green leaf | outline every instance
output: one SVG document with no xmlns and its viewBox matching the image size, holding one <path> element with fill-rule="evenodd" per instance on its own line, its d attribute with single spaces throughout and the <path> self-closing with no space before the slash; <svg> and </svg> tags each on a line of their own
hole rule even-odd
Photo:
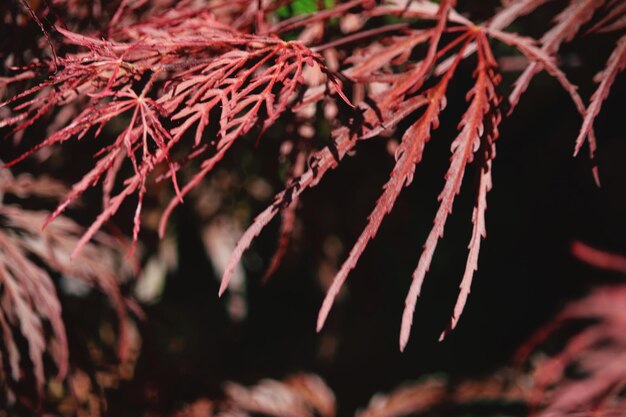
<svg viewBox="0 0 626 417">
<path fill-rule="evenodd" d="M 276 10 L 276 15 L 282 19 L 286 19 L 295 16 L 309 14 L 313 13 L 318 11 L 318 0 L 294 0 L 289 4 L 281 7 Z M 334 7 L 336 1 L 332 0 L 323 0 L 325 10 L 326 9 Z"/>
</svg>

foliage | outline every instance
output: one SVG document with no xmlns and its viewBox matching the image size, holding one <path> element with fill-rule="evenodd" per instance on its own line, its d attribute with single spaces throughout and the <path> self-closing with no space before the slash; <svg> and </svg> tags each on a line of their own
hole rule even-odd
<svg viewBox="0 0 626 417">
<path fill-rule="evenodd" d="M 65 186 L 47 178 L 36 179 L 26 174 L 14 178 L 8 170 L 2 170 L 0 184 L 0 223 L 0 280 L 3 288 L 0 315 L 3 343 L 2 356 L 7 358 L 8 369 L 0 368 L 0 379 L 9 396 L 13 396 L 11 386 L 23 379 L 33 377 L 38 391 L 42 393 L 46 381 L 44 359 L 47 351 L 56 366 L 56 376 L 60 381 L 68 374 L 68 344 L 60 304 L 51 274 L 60 275 L 69 280 L 80 280 L 89 286 L 97 288 L 107 295 L 118 317 L 119 327 L 118 345 L 120 358 L 125 359 L 129 356 L 128 333 L 128 303 L 121 294 L 119 280 L 127 279 L 135 274 L 137 269 L 132 260 L 120 256 L 128 245 L 123 241 L 100 232 L 94 238 L 74 260 L 69 257 L 84 230 L 72 220 L 63 216 L 43 231 L 41 227 L 50 213 L 42 211 L 26 210 L 18 205 L 5 202 L 9 195 L 24 199 L 35 197 L 48 199 L 61 196 L 67 192 Z M 32 367 L 32 375 L 25 375 L 22 368 L 26 360 L 21 351 L 21 338 L 26 340 L 28 348 L 27 357 Z"/>
<path fill-rule="evenodd" d="M 425 413 L 439 413 L 431 415 L 465 415 L 472 410 L 472 405 L 483 404 L 485 409 L 489 409 L 488 404 L 493 403 L 492 410 L 507 410 L 507 406 L 523 404 L 524 395 L 528 390 L 517 382 L 510 383 L 513 379 L 509 376 L 498 375 L 492 379 L 483 381 L 464 381 L 460 383 L 453 383 L 439 376 L 432 376 L 420 381 L 405 384 L 389 393 L 373 395 L 368 406 L 356 413 L 356 417 L 398 417 L 406 415 L 426 415 Z M 283 381 L 267 380 L 260 381 L 257 385 L 247 388 L 234 384 L 225 385 L 226 399 L 222 401 L 203 399 L 185 407 L 176 417 L 205 417 L 222 414 L 248 416 L 252 415 L 279 416 L 308 416 L 319 415 L 325 417 L 331 417 L 337 414 L 337 404 L 333 393 L 320 378 L 314 375 L 293 375 Z"/>
<path fill-rule="evenodd" d="M 253 141 L 262 147 L 270 129 L 280 132 L 290 164 L 284 188 L 241 236 L 224 268 L 220 295 L 226 291 L 246 249 L 260 232 L 279 214 L 282 220 L 278 248 L 266 276 L 276 271 L 289 246 L 299 200 L 304 191 L 316 186 L 364 141 L 395 139 L 394 165 L 365 226 L 330 285 L 318 315 L 317 330 L 321 330 L 344 283 L 404 189 L 410 185 L 428 144 L 440 125 L 452 84 L 470 73 L 472 81 L 455 138 L 450 138 L 450 159 L 433 224 L 413 273 L 402 317 L 399 345 L 403 351 L 409 340 L 417 299 L 465 177 L 471 172 L 478 176 L 467 259 L 458 297 L 449 324 L 440 337 L 455 328 L 467 302 L 486 229 L 487 195 L 492 187 L 492 172 L 502 114 L 511 115 L 538 72 L 545 71 L 565 89 L 583 119 L 579 135 L 571 140 L 576 155 L 586 143 L 593 163 L 597 145 L 593 125 L 617 77 L 626 67 L 626 9 L 620 0 L 559 0 L 560 11 L 538 39 L 512 31 L 520 18 L 545 11 L 547 0 L 504 1 L 487 20 L 477 21 L 456 9 L 456 1 L 351 0 L 342 2 L 181 0 L 126 0 L 104 4 L 74 0 L 26 1 L 2 4 L 7 32 L 17 33 L 26 24 L 43 29 L 40 41 L 19 51 L 3 46 L 3 62 L 9 70 L 0 81 L 0 91 L 6 98 L 0 105 L 0 125 L 23 152 L 6 164 L 4 192 L 63 198 L 44 222 L 42 214 L 7 205 L 0 206 L 4 220 L 0 231 L 3 296 L 3 338 L 13 380 L 19 379 L 19 356 L 10 328 L 18 328 L 26 340 L 38 387 L 44 386 L 43 354 L 49 349 L 61 378 L 66 374 L 67 350 L 59 303 L 47 271 L 31 262 L 35 256 L 48 269 L 85 280 L 109 294 L 123 326 L 127 307 L 119 292 L 116 281 L 131 273 L 113 260 L 121 245 L 101 232 L 126 205 L 134 204 L 129 254 L 133 254 L 141 236 L 146 195 L 154 191 L 162 204 L 158 232 L 163 239 L 171 213 L 209 176 L 237 144 Z M 93 143 L 96 149 L 89 170 L 67 191 L 12 177 L 7 169 L 19 170 L 22 162 L 36 157 L 43 164 L 57 146 L 72 141 Z M 587 104 L 560 65 L 558 51 L 575 37 L 611 32 L 619 38 L 602 71 L 595 80 L 598 84 Z M 102 204 L 84 232 L 63 214 L 93 188 L 100 190 Z M 525 64 L 515 83 L 503 86 L 500 61 L 503 49 L 524 58 Z M 330 138 L 315 137 L 323 124 L 331 126 Z M 44 335 L 43 320 L 48 320 L 52 328 L 49 342 Z M 103 249 L 108 255 L 103 259 L 93 252 Z M 506 103 L 502 92 L 510 90 Z M 33 305 L 45 306 L 37 313 Z"/>
</svg>

